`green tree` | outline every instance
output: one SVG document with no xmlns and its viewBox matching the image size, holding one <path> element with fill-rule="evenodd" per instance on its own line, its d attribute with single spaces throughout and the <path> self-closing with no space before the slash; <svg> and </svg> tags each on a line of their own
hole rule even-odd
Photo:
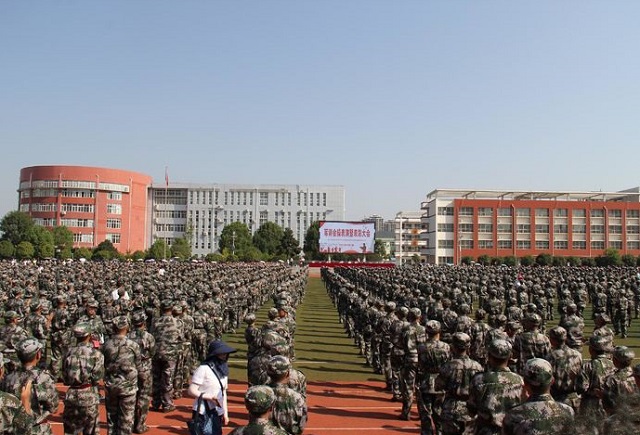
<svg viewBox="0 0 640 435">
<path fill-rule="evenodd" d="M 45 227 L 34 225 L 27 231 L 27 241 L 31 242 L 35 250 L 35 255 L 39 258 L 49 258 L 53 257 L 55 252 L 53 232 Z"/>
<path fill-rule="evenodd" d="M 520 262 L 521 265 L 524 266 L 531 266 L 535 263 L 535 259 L 530 255 L 526 255 L 528 256 L 521 257 Z"/>
<path fill-rule="evenodd" d="M 38 258 L 54 258 L 55 254 L 55 246 L 51 243 L 43 243 L 39 245 L 38 246 L 36 252 Z"/>
<path fill-rule="evenodd" d="M 502 263 L 503 264 L 507 265 L 512 267 L 517 265 L 517 258 L 514 256 L 507 256 L 503 258 Z"/>
<path fill-rule="evenodd" d="M 589 266 L 591 267 L 596 266 L 596 262 L 594 258 L 588 257 L 586 257 L 581 259 L 581 265 L 584 266 Z"/>
<path fill-rule="evenodd" d="M 163 238 L 159 238 L 152 244 L 147 253 L 147 258 L 152 259 L 160 260 L 166 258 L 166 257 L 170 251 L 167 247 L 165 240 Z"/>
<path fill-rule="evenodd" d="M 550 254 L 546 253 L 542 253 L 537 256 L 535 261 L 537 265 L 542 266 L 548 266 L 552 264 L 553 258 Z"/>
<path fill-rule="evenodd" d="M 577 257 L 573 256 L 569 256 L 565 259 L 567 260 L 567 265 L 572 266 L 579 266 L 580 264 L 580 259 Z"/>
<path fill-rule="evenodd" d="M 53 227 L 52 231 L 54 242 L 54 244 L 58 250 L 59 249 L 61 253 L 66 251 L 70 252 L 73 247 L 73 233 L 65 226 Z"/>
<path fill-rule="evenodd" d="M 32 243 L 28 241 L 23 241 L 18 243 L 16 247 L 16 257 L 20 259 L 30 259 L 34 257 L 35 253 L 35 249 Z"/>
<path fill-rule="evenodd" d="M 294 232 L 289 228 L 285 228 L 280 242 L 279 253 L 283 255 L 288 259 L 298 256 L 301 250 L 299 246 L 299 242 L 294 236 Z"/>
<path fill-rule="evenodd" d="M 93 254 L 92 250 L 86 247 L 81 247 L 76 249 L 74 253 L 74 257 L 75 259 L 79 259 L 83 258 L 87 260 L 89 260 L 92 258 Z"/>
<path fill-rule="evenodd" d="M 141 250 L 135 250 L 131 255 L 131 259 L 134 261 L 136 261 L 144 259 L 146 256 L 146 252 Z"/>
<path fill-rule="evenodd" d="M 92 259 L 100 259 L 107 260 L 114 259 L 119 257 L 119 253 L 111 241 L 105 239 L 104 241 L 94 248 Z"/>
<path fill-rule="evenodd" d="M 626 266 L 630 267 L 635 266 L 637 261 L 636 257 L 630 254 L 626 254 L 621 257 L 622 263 Z"/>
<path fill-rule="evenodd" d="M 186 238 L 179 238 L 174 240 L 171 246 L 171 257 L 177 257 L 183 260 L 189 259 L 191 256 L 191 248 L 190 244 Z"/>
<path fill-rule="evenodd" d="M 28 234 L 30 229 L 35 226 L 35 225 L 31 217 L 26 213 L 19 211 L 12 211 L 5 215 L 0 222 L 0 232 L 2 232 L 1 240 L 8 240 L 15 246 L 19 244 L 20 242 L 28 240 Z"/>
<path fill-rule="evenodd" d="M 311 223 L 310 227 L 306 231 L 303 245 L 303 249 L 307 260 L 322 260 L 326 259 L 326 255 L 319 253 L 320 225 L 321 224 L 317 221 Z"/>
<path fill-rule="evenodd" d="M 461 260 L 461 264 L 464 265 L 471 265 L 472 261 L 473 263 L 473 258 L 470 256 L 463 256 Z"/>
<path fill-rule="evenodd" d="M 485 266 L 490 265 L 491 261 L 491 257 L 488 255 L 487 254 L 483 254 L 478 257 L 478 263 Z"/>
<path fill-rule="evenodd" d="M 554 256 L 552 259 L 552 265 L 555 266 L 565 266 L 567 263 L 567 261 L 566 257 L 560 256 Z"/>
<path fill-rule="evenodd" d="M 622 259 L 620 254 L 618 250 L 611 248 L 606 249 L 602 255 L 598 256 L 595 260 L 597 266 L 601 266 L 605 267 L 610 266 L 618 266 L 622 264 Z"/>
<path fill-rule="evenodd" d="M 377 239 L 375 239 L 374 244 L 374 253 L 378 255 L 381 259 L 385 259 L 388 258 L 388 254 L 386 251 L 386 246 L 383 240 Z"/>
<path fill-rule="evenodd" d="M 1 240 L 0 243 L 0 258 L 8 259 L 13 257 L 15 253 L 15 248 L 13 244 L 8 240 Z"/>
<path fill-rule="evenodd" d="M 241 250 L 238 256 L 240 260 L 246 262 L 250 262 L 259 261 L 265 258 L 264 254 L 255 246 L 250 246 Z"/>
<path fill-rule="evenodd" d="M 219 247 L 221 252 L 226 249 L 238 256 L 241 256 L 247 250 L 252 247 L 252 239 L 250 231 L 246 224 L 239 222 L 234 222 L 225 226 L 220 235 Z"/>
<path fill-rule="evenodd" d="M 253 236 L 253 245 L 263 253 L 271 257 L 279 253 L 283 236 L 284 236 L 284 231 L 278 224 L 271 222 L 264 222 L 257 230 Z"/>
</svg>

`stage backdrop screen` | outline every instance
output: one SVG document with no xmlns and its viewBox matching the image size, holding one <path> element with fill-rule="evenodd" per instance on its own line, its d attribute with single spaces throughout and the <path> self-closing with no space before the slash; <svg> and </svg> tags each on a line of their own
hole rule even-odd
<svg viewBox="0 0 640 435">
<path fill-rule="evenodd" d="M 375 234 L 374 223 L 361 222 L 320 221 L 319 248 L 321 253 L 331 254 L 331 253 L 354 254 L 369 254 L 374 253 L 374 238 Z"/>
</svg>

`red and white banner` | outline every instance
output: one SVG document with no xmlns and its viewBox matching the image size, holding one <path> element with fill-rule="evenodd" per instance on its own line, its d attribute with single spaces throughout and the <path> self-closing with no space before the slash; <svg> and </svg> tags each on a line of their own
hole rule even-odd
<svg viewBox="0 0 640 435">
<path fill-rule="evenodd" d="M 320 222 L 319 235 L 319 248 L 321 253 L 364 254 L 370 254 L 374 252 L 374 243 L 375 232 L 374 223 L 364 222 L 347 222 L 326 221 Z"/>
</svg>

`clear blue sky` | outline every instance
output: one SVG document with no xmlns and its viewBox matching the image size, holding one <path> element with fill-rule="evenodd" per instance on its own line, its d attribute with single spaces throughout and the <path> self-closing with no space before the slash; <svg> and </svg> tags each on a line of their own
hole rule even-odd
<svg viewBox="0 0 640 435">
<path fill-rule="evenodd" d="M 17 207 L 19 168 L 42 164 L 92 165 L 133 170 L 151 175 L 156 182 L 163 182 L 165 165 L 175 182 L 340 184 L 345 186 L 348 220 L 376 213 L 390 219 L 399 210 L 416 210 L 427 193 L 436 188 L 536 189 L 541 190 L 618 190 L 639 185 L 640 108 L 640 1 L 451 1 L 403 0 L 115 1 L 24 1 L 0 1 L 0 206 L 0 217 Z"/>
</svg>

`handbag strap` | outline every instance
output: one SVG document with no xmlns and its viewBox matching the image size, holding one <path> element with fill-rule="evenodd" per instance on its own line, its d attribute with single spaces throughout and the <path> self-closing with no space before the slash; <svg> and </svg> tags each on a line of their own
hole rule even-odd
<svg viewBox="0 0 640 435">
<path fill-rule="evenodd" d="M 220 387 L 223 397 L 225 396 L 225 390 L 221 381 L 220 377 L 215 369 L 214 365 L 212 363 L 208 362 L 206 364 L 212 371 L 216 377 L 220 385 Z"/>
</svg>

